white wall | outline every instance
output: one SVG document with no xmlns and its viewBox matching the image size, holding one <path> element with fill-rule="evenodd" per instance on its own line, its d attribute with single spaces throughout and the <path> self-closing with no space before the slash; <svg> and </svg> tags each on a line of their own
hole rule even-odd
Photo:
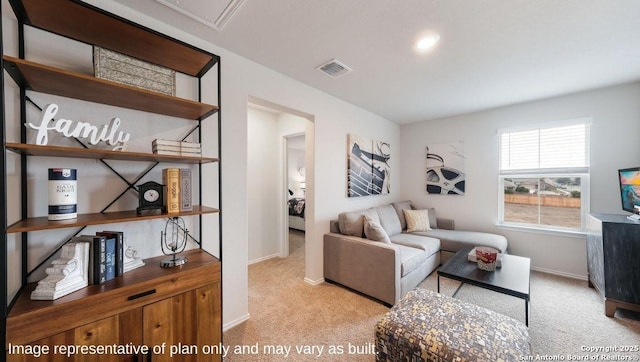
<svg viewBox="0 0 640 362">
<path fill-rule="evenodd" d="M 586 117 L 592 117 L 593 121 L 591 133 L 591 155 L 590 212 L 621 213 L 617 176 L 617 168 L 640 166 L 640 82 L 618 86 L 448 118 L 409 125 L 401 127 L 401 151 L 403 162 L 401 174 L 402 197 L 413 200 L 418 205 L 436 208 L 438 216 L 455 218 L 456 228 L 499 233 L 505 235 L 509 240 L 511 253 L 531 257 L 533 268 L 581 278 L 586 278 L 586 254 L 584 237 L 571 237 L 500 229 L 496 228 L 498 201 L 498 143 L 497 130 L 513 126 Z M 425 148 L 428 144 L 463 140 L 465 156 L 466 191 L 464 196 L 425 194 Z"/>
<path fill-rule="evenodd" d="M 288 188 L 294 193 L 289 197 L 304 197 L 304 192 L 301 187 L 301 182 L 305 182 L 305 176 L 299 170 L 304 169 L 305 165 L 305 152 L 304 150 L 289 148 L 287 152 L 287 160 Z"/>
<path fill-rule="evenodd" d="M 248 108 L 248 133 L 247 137 L 248 141 L 247 180 L 248 185 L 247 196 L 250 207 L 248 211 L 248 262 L 255 262 L 275 255 L 279 252 L 278 235 L 278 215 L 275 211 L 279 200 L 278 196 L 279 184 L 279 164 L 281 160 L 278 141 L 278 122 L 276 114 L 250 108 Z"/>
</svg>

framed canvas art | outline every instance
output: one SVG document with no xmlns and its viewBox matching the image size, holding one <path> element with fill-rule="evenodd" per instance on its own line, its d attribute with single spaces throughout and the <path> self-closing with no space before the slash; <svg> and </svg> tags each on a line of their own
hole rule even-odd
<svg viewBox="0 0 640 362">
<path fill-rule="evenodd" d="M 348 143 L 347 162 L 348 166 L 347 181 L 347 191 L 348 197 L 355 197 L 384 194 L 390 193 L 390 146 L 388 142 L 372 140 L 355 135 L 348 134 Z"/>
<path fill-rule="evenodd" d="M 463 142 L 451 142 L 431 145 L 426 147 L 426 190 L 428 194 L 441 194 L 464 195 L 465 191 L 465 181 L 464 162 L 465 160 Z"/>
</svg>

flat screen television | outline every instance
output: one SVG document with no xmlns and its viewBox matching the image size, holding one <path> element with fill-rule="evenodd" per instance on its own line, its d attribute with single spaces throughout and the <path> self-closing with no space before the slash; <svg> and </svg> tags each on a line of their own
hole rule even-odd
<svg viewBox="0 0 640 362">
<path fill-rule="evenodd" d="M 636 167 L 634 168 L 630 168 L 618 170 L 620 190 L 621 200 L 623 210 L 633 213 L 634 219 L 637 214 L 640 219 L 640 167 Z"/>
</svg>

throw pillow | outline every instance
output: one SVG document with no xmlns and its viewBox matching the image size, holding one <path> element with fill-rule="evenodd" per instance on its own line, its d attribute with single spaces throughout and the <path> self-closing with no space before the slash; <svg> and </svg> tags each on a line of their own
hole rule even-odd
<svg viewBox="0 0 640 362">
<path fill-rule="evenodd" d="M 368 216 L 366 214 L 364 217 L 364 232 L 367 239 L 374 241 L 384 242 L 390 244 L 391 242 L 387 234 L 379 222 L 377 222 Z"/>
<path fill-rule="evenodd" d="M 391 236 L 402 233 L 402 228 L 397 214 L 393 206 L 389 204 L 386 205 L 377 207 L 376 206 L 376 210 L 379 216 L 380 224 L 384 229 L 387 235 Z"/>
<path fill-rule="evenodd" d="M 407 226 L 407 232 L 414 232 L 427 231 L 432 230 L 430 226 L 429 211 L 428 209 L 420 210 L 412 210 L 404 209 L 403 212 L 406 220 Z"/>
<path fill-rule="evenodd" d="M 429 213 L 429 221 L 431 229 L 437 229 L 437 220 L 435 210 L 434 208 L 430 208 L 428 209 Z"/>
<path fill-rule="evenodd" d="M 406 201 L 393 203 L 393 207 L 394 207 L 396 211 L 401 224 L 401 230 L 405 230 L 406 228 L 406 219 L 405 219 L 403 211 L 404 209 L 413 210 L 412 206 L 411 201 L 407 200 Z"/>
<path fill-rule="evenodd" d="M 339 226 L 340 232 L 345 235 L 360 237 L 364 236 L 363 229 L 364 215 L 368 216 L 373 220 L 377 221 L 379 218 L 377 213 L 375 209 L 369 207 L 369 209 L 347 212 L 340 213 L 338 216 Z"/>
</svg>

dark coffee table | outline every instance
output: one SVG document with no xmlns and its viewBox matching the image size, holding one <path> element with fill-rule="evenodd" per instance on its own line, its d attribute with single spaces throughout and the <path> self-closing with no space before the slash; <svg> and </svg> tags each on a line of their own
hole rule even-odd
<svg viewBox="0 0 640 362">
<path fill-rule="evenodd" d="M 523 299 L 525 300 L 525 322 L 528 327 L 528 320 L 530 296 L 530 258 L 522 257 L 506 254 L 502 255 L 502 267 L 498 268 L 494 271 L 484 271 L 478 268 L 476 263 L 468 261 L 467 255 L 473 248 L 464 248 L 459 251 L 438 270 L 437 288 L 440 293 L 440 276 L 444 277 L 462 282 L 453 295 L 454 298 L 462 286 L 466 283 L 508 295 Z"/>
</svg>

